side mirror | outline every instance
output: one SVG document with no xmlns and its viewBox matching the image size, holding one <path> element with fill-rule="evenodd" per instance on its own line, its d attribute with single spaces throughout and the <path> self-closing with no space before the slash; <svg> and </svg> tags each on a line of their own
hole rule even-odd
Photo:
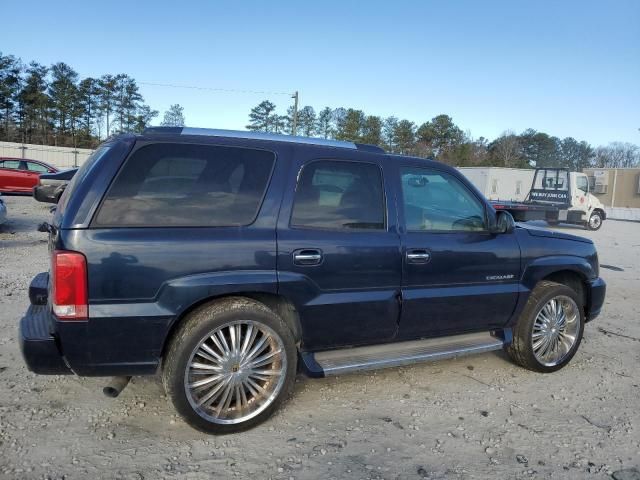
<svg viewBox="0 0 640 480">
<path fill-rule="evenodd" d="M 495 218 L 495 222 L 491 225 L 490 232 L 496 234 L 512 233 L 515 228 L 515 220 L 509 212 L 505 211 L 498 211 Z"/>
</svg>

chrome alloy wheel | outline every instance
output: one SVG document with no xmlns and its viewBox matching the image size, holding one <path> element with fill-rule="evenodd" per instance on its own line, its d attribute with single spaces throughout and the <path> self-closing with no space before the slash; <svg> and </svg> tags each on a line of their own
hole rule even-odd
<svg viewBox="0 0 640 480">
<path fill-rule="evenodd" d="M 594 212 L 589 219 L 589 227 L 593 230 L 597 230 L 600 226 L 602 222 L 601 216 L 599 214 L 595 213 Z"/>
<path fill-rule="evenodd" d="M 581 319 L 578 307 L 574 300 L 567 296 L 561 295 L 553 298 L 546 303 L 539 312 L 533 324 L 532 335 L 533 351 L 538 362 L 545 366 L 550 367 L 558 365 L 567 355 L 575 344 L 579 331 Z"/>
<path fill-rule="evenodd" d="M 185 388 L 188 400 L 196 412 L 208 421 L 219 424 L 238 424 L 255 417 L 267 408 L 277 397 L 285 382 L 287 362 L 283 341 L 272 329 L 262 324 L 247 320 L 227 323 L 208 333 L 193 351 L 187 364 L 185 375 Z"/>
</svg>

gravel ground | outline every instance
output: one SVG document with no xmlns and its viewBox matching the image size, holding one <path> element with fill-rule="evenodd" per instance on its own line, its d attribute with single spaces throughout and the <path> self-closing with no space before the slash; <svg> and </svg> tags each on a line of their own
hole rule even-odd
<svg viewBox="0 0 640 480">
<path fill-rule="evenodd" d="M 627 478 L 640 478 L 632 469 L 640 468 L 640 323 L 640 223 L 607 221 L 598 233 L 568 226 L 560 228 L 595 240 L 602 264 L 623 268 L 623 272 L 605 268 L 601 272 L 609 287 L 603 315 L 586 327 L 582 347 L 569 366 L 551 375 L 536 374 L 515 366 L 500 352 L 397 369 L 316 380 L 299 377 L 292 399 L 270 420 L 250 432 L 217 438 L 196 432 L 176 416 L 157 377 L 136 378 L 118 399 L 107 399 L 101 392 L 105 379 L 32 375 L 23 364 L 17 342 L 17 322 L 28 306 L 27 287 L 34 274 L 47 269 L 46 235 L 35 230 L 38 223 L 49 219 L 48 206 L 26 197 L 5 197 L 10 221 L 0 227 L 0 479 L 45 478 L 204 479 L 213 477 L 306 479 L 327 478 L 436 478 L 457 479 L 490 478 L 623 478 L 621 471 L 628 469 Z"/>
</svg>

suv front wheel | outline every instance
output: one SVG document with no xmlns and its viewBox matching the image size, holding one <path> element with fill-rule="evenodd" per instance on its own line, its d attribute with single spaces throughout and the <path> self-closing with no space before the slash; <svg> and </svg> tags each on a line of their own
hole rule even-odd
<svg viewBox="0 0 640 480">
<path fill-rule="evenodd" d="M 221 434 L 238 432 L 251 428 L 267 419 L 290 393 L 295 379 L 297 356 L 296 346 L 292 334 L 282 319 L 261 303 L 249 299 L 236 297 L 208 304 L 194 310 L 185 320 L 173 336 L 163 363 L 163 381 L 167 394 L 172 400 L 176 409 L 191 426 L 207 433 Z"/>
<path fill-rule="evenodd" d="M 532 292 L 513 331 L 513 341 L 506 351 L 515 362 L 528 369 L 546 373 L 556 371 L 568 364 L 578 349 L 582 338 L 584 326 L 584 316 L 579 297 L 575 291 L 566 285 L 548 281 L 540 281 Z"/>
</svg>

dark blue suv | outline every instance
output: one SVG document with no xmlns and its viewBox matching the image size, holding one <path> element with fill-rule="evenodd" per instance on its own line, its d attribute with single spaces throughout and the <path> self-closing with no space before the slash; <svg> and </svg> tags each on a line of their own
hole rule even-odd
<svg viewBox="0 0 640 480">
<path fill-rule="evenodd" d="M 507 212 L 497 212 L 456 169 L 425 159 L 391 155 L 374 146 L 299 137 L 191 128 L 150 128 L 141 135 L 120 135 L 101 145 L 75 175 L 61 199 L 48 230 L 51 270 L 34 278 L 29 291 L 32 304 L 20 325 L 22 351 L 28 367 L 36 373 L 115 377 L 105 392 L 116 396 L 131 376 L 161 373 L 167 393 L 188 423 L 204 432 L 225 433 L 247 429 L 265 420 L 290 393 L 298 367 L 310 376 L 334 375 L 353 371 L 394 366 L 504 348 L 517 364 L 541 372 L 552 372 L 568 364 L 580 344 L 585 323 L 600 314 L 606 286 L 598 276 L 598 256 L 590 239 L 515 224 Z"/>
</svg>

